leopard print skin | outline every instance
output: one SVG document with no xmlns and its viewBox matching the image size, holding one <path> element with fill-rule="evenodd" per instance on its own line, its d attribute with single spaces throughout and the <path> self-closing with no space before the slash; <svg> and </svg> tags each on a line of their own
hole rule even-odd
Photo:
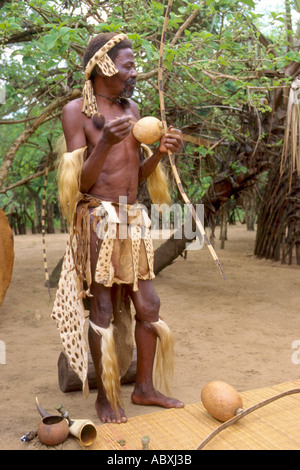
<svg viewBox="0 0 300 470">
<path fill-rule="evenodd" d="M 87 81 L 90 77 L 92 72 L 95 66 L 98 65 L 104 75 L 108 76 L 112 76 L 119 72 L 118 70 L 113 62 L 107 54 L 107 52 L 111 49 L 117 44 L 128 37 L 124 34 L 119 34 L 114 37 L 103 46 L 90 60 L 87 65 L 85 71 L 85 76 Z"/>
</svg>

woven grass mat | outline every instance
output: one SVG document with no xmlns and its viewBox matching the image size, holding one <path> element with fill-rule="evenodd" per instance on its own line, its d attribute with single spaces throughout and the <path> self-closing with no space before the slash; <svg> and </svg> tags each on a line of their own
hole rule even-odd
<svg viewBox="0 0 300 470">
<path fill-rule="evenodd" d="M 98 434 L 97 438 L 89 450 L 142 450 L 141 438 L 146 435 L 150 437 L 150 450 L 193 450 L 216 428 L 221 424 L 209 415 L 201 403 L 187 405 L 182 409 L 172 409 L 141 415 L 131 418 L 124 424 L 102 424 L 97 428 Z M 300 393 L 284 397 L 259 409 L 244 417 L 238 422 L 224 430 L 205 446 L 204 450 L 300 450 Z M 291 389 L 300 388 L 300 381 L 281 383 L 272 387 L 248 391 L 241 393 L 244 410 L 266 399 Z"/>
</svg>

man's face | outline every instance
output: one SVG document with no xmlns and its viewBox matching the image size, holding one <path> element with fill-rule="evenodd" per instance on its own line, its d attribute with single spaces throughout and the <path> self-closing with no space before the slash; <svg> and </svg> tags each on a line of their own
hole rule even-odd
<svg viewBox="0 0 300 470">
<path fill-rule="evenodd" d="M 120 86 L 120 90 L 119 97 L 125 98 L 129 98 L 133 95 L 134 89 L 136 82 L 137 73 L 135 69 L 135 65 L 133 51 L 129 48 L 124 49 L 120 49 L 118 54 L 114 62 L 116 66 L 119 71 L 119 73 L 114 76 L 118 82 Z"/>
</svg>

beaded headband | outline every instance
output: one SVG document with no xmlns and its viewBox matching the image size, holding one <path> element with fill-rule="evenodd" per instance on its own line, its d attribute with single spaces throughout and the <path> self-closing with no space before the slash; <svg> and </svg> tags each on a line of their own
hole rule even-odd
<svg viewBox="0 0 300 470">
<path fill-rule="evenodd" d="M 101 128 L 104 126 L 104 119 L 98 111 L 97 101 L 94 93 L 92 81 L 90 79 L 93 69 L 97 64 L 104 75 L 109 77 L 119 73 L 113 61 L 106 53 L 110 50 L 117 44 L 128 37 L 122 33 L 115 36 L 99 49 L 89 61 L 85 69 L 85 76 L 86 80 L 83 91 L 83 104 L 82 111 L 87 117 L 92 118 L 96 127 Z M 102 121 L 102 124 L 99 122 Z"/>
</svg>

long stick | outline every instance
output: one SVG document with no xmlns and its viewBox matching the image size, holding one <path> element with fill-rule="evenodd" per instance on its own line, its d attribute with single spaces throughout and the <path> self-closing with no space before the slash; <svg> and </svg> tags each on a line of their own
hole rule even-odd
<svg viewBox="0 0 300 470">
<path fill-rule="evenodd" d="M 288 395 L 297 394 L 295 393 L 300 393 L 300 389 L 298 388 L 296 389 L 292 389 L 281 393 L 277 395 L 267 399 L 241 412 L 232 418 L 228 420 L 218 427 L 203 440 L 195 450 L 202 450 L 205 446 L 209 442 L 218 434 L 223 430 L 235 423 L 245 416 L 256 410 L 273 402 Z"/>
<path fill-rule="evenodd" d="M 213 258 L 214 259 L 219 270 L 224 279 L 226 279 L 221 263 L 216 253 L 207 236 L 203 226 L 196 212 L 183 188 L 171 151 L 168 150 L 168 155 L 171 166 L 177 186 L 183 199 L 189 208 L 192 216 L 195 221 L 198 228 Z M 174 0 L 169 0 L 167 6 L 161 38 L 159 59 L 158 72 L 158 82 L 161 117 L 162 122 L 164 131 L 165 134 L 168 128 L 166 118 L 165 105 L 164 101 L 163 86 L 163 58 L 164 48 L 166 37 L 167 28 L 172 6 Z"/>
<path fill-rule="evenodd" d="M 47 162 L 47 165 L 45 174 L 44 187 L 42 205 L 42 216 L 41 220 L 42 224 L 42 230 L 43 250 L 43 254 L 44 270 L 46 281 L 46 287 L 48 288 L 49 298 L 50 300 L 51 298 L 50 283 L 48 269 L 47 258 L 46 237 L 46 229 L 45 225 L 46 213 L 46 194 L 47 184 L 49 172 L 49 162 Z"/>
</svg>

